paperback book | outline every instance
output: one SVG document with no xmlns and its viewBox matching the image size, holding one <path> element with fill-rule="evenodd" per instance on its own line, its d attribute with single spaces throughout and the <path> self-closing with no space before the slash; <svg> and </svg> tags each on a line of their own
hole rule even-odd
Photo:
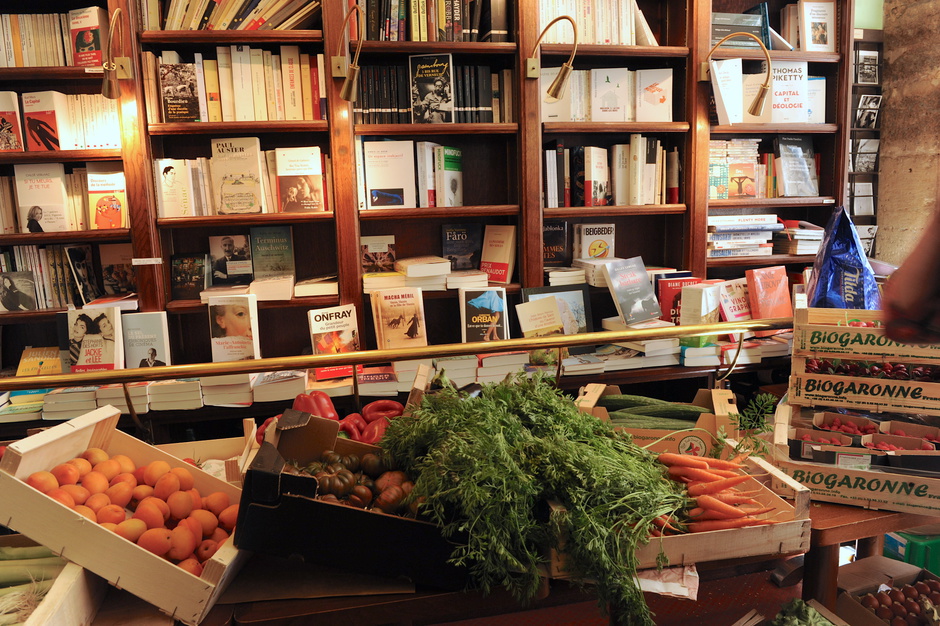
<svg viewBox="0 0 940 626">
<path fill-rule="evenodd" d="M 107 45 L 108 21 L 108 14 L 105 9 L 97 6 L 71 10 L 68 14 L 69 38 L 71 46 L 72 65 L 80 67 L 101 67 L 103 59 L 103 51 Z"/>
<path fill-rule="evenodd" d="M 62 363 L 58 346 L 53 346 L 49 347 L 35 347 L 23 349 L 16 371 L 16 377 L 26 376 L 59 374 L 62 373 Z"/>
<path fill-rule="evenodd" d="M 0 308 L 4 311 L 16 311 L 37 310 L 36 292 L 34 275 L 33 271 L 0 272 Z"/>
<path fill-rule="evenodd" d="M 463 206 L 463 190 L 462 153 L 461 149 L 447 146 L 434 147 L 434 158 L 435 198 L 437 206 L 446 207 L 456 207 Z"/>
<path fill-rule="evenodd" d="M 252 281 L 252 263 L 249 236 L 245 235 L 221 235 L 209 237 L 209 246 L 211 259 L 210 282 L 211 286 L 246 285 Z"/>
<path fill-rule="evenodd" d="M 509 338 L 508 317 L 507 312 L 508 308 L 506 290 L 502 287 L 489 287 L 477 289 L 458 289 L 461 317 L 461 342 L 495 341 Z"/>
<path fill-rule="evenodd" d="M 338 306 L 307 311 L 313 355 L 334 354 L 360 351 L 356 308 L 354 304 Z M 352 376 L 354 367 L 350 365 L 339 365 L 314 368 L 316 380 L 327 380 Z M 360 364 L 358 371 L 363 368 Z"/>
<path fill-rule="evenodd" d="M 127 313 L 122 316 L 122 321 L 125 356 L 125 362 L 130 367 L 154 367 L 171 365 L 170 350 L 166 311 Z"/>
<path fill-rule="evenodd" d="M 19 93 L 12 91 L 0 91 L 0 152 L 24 151 L 23 133 L 20 118 Z"/>
<path fill-rule="evenodd" d="M 747 284 L 751 316 L 755 319 L 765 319 L 781 317 L 791 317 L 793 313 L 790 294 L 790 288 L 785 265 L 747 269 L 745 273 Z M 759 337 L 765 337 L 786 332 L 790 329 L 776 329 L 778 330 L 758 331 L 754 334 Z"/>
<path fill-rule="evenodd" d="M 259 139 L 255 137 L 235 137 L 237 138 L 215 139 L 211 140 L 211 149 L 210 170 L 213 188 L 213 204 L 217 213 L 221 215 L 263 213 L 267 212 L 263 182 L 264 168 Z"/>
<path fill-rule="evenodd" d="M 258 327 L 258 317 L 257 300 L 254 294 L 210 297 L 208 303 L 212 358 L 213 362 L 221 362 L 261 358 Z"/>
<path fill-rule="evenodd" d="M 396 289 L 387 289 L 374 291 L 370 295 L 377 345 L 378 349 L 387 349 L 428 346 L 422 293 L 420 288 L 405 287 Z"/>
<path fill-rule="evenodd" d="M 603 269 L 606 279 L 607 286 L 612 297 L 620 318 L 624 324 L 631 324 L 661 317 L 662 313 L 651 284 L 644 264 L 641 257 L 633 257 L 604 264 Z"/>
<path fill-rule="evenodd" d="M 163 121 L 167 123 L 196 122 L 201 121 L 196 74 L 196 68 L 194 63 L 160 63 L 159 68 L 159 76 Z"/>
<path fill-rule="evenodd" d="M 569 240 L 569 234 L 568 223 L 563 220 L 543 220 L 543 267 L 565 267 L 571 264 L 571 246 Z"/>
<path fill-rule="evenodd" d="M 171 260 L 171 296 L 173 300 L 200 300 L 200 292 L 209 286 L 208 274 L 207 270 L 210 266 L 208 255 L 172 255 Z"/>
<path fill-rule="evenodd" d="M 454 112 L 454 84 L 452 55 L 448 54 L 409 55 L 409 81 L 412 95 L 411 108 L 412 123 L 451 123 L 455 121 Z"/>
<path fill-rule="evenodd" d="M 68 341 L 69 361 L 70 369 L 72 373 L 103 371 L 124 368 L 123 334 L 120 311 L 116 306 L 89 311 L 78 309 L 68 310 L 67 315 L 70 332 Z"/>
<path fill-rule="evenodd" d="M 293 276 L 295 272 L 295 266 L 293 250 L 292 228 L 289 224 L 278 226 L 259 226 L 251 227 L 249 237 L 251 250 L 250 257 L 253 279 L 259 279 L 281 276 Z"/>
<path fill-rule="evenodd" d="M 363 159 L 366 190 L 366 207 L 370 209 L 377 208 L 416 208 L 415 170 L 414 155 L 414 142 L 410 140 L 398 140 L 394 141 L 362 141 Z"/>
<path fill-rule="evenodd" d="M 102 295 L 94 269 L 92 249 L 91 244 L 77 244 L 64 247 L 67 256 L 71 275 L 83 305 L 88 304 Z"/>
<path fill-rule="evenodd" d="M 360 236 L 360 251 L 361 265 L 363 274 L 395 271 L 395 263 L 397 259 L 395 239 L 395 235 L 379 235 L 375 236 Z"/>
<path fill-rule="evenodd" d="M 491 282 L 502 284 L 508 284 L 511 280 L 515 264 L 516 248 L 516 227 L 512 225 L 504 225 L 486 224 L 484 232 L 483 247 L 481 253 L 480 269 L 487 273 Z"/>
<path fill-rule="evenodd" d="M 276 170 L 278 211 L 287 213 L 324 211 L 326 207 L 323 198 L 324 190 L 321 151 L 318 146 L 280 148 L 276 149 Z"/>
<path fill-rule="evenodd" d="M 87 175 L 88 203 L 91 214 L 89 221 L 93 230 L 99 230 L 125 228 L 129 225 L 125 177 L 122 165 L 108 162 L 87 162 L 86 167 Z"/>
<path fill-rule="evenodd" d="M 114 244 L 99 244 L 99 255 L 104 293 L 109 295 L 133 293 L 137 291 L 137 285 L 136 276 L 133 264 L 133 251 L 131 243 L 118 243 Z"/>
<path fill-rule="evenodd" d="M 22 233 L 62 232 L 72 230 L 68 212 L 68 197 L 65 170 L 62 163 L 38 163 L 22 164 L 16 163 L 14 167 L 18 222 Z"/>
<path fill-rule="evenodd" d="M 477 269 L 480 264 L 480 258 L 483 242 L 483 224 L 477 223 L 465 223 L 461 224 L 442 224 L 442 256 L 450 261 L 452 270 Z"/>
<path fill-rule="evenodd" d="M 194 190 L 189 168 L 185 160 L 165 158 L 154 160 L 158 213 L 158 217 L 189 217 L 195 215 L 194 202 Z"/>
</svg>

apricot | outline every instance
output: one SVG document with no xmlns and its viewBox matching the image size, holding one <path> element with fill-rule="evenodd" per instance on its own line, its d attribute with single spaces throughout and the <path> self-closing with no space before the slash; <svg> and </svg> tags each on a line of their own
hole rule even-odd
<svg viewBox="0 0 940 626">
<path fill-rule="evenodd" d="M 49 471 L 37 471 L 29 475 L 25 482 L 32 487 L 43 493 L 46 493 L 59 487 L 58 479 Z"/>
<path fill-rule="evenodd" d="M 170 517 L 170 511 L 168 506 L 166 502 L 158 498 L 151 496 L 141 501 L 141 504 L 147 503 L 151 503 L 157 507 L 161 512 L 165 523 Z"/>
<path fill-rule="evenodd" d="M 218 516 L 220 527 L 229 532 L 230 532 L 234 529 L 238 515 L 239 505 L 237 504 L 233 504 L 221 511 Z"/>
<path fill-rule="evenodd" d="M 192 556 L 197 545 L 197 539 L 189 528 L 185 526 L 178 526 L 171 531 L 171 546 L 167 554 L 171 559 L 178 560 L 183 560 Z"/>
<path fill-rule="evenodd" d="M 80 485 L 70 484 L 60 487 L 65 491 L 71 495 L 76 505 L 84 505 L 91 494 L 88 490 Z"/>
<path fill-rule="evenodd" d="M 89 495 L 84 504 L 96 512 L 105 506 L 111 504 L 110 499 L 104 492 Z"/>
<path fill-rule="evenodd" d="M 194 488 L 187 491 L 190 495 L 192 499 L 193 503 L 193 509 L 199 509 L 203 508 L 202 500 L 203 500 L 201 495 L 197 489 Z"/>
<path fill-rule="evenodd" d="M 116 533 L 129 541 L 136 543 L 139 538 L 148 528 L 144 520 L 137 518 L 129 518 L 117 524 Z"/>
<path fill-rule="evenodd" d="M 130 504 L 131 508 L 136 508 L 139 503 L 145 499 L 153 495 L 153 487 L 145 484 L 140 484 L 132 490 L 132 496 Z"/>
<path fill-rule="evenodd" d="M 46 492 L 46 495 L 70 508 L 74 508 L 75 502 L 71 495 L 60 487 L 57 487 Z"/>
<path fill-rule="evenodd" d="M 96 512 L 98 523 L 110 522 L 113 523 L 118 524 L 126 519 L 126 513 L 123 507 L 116 504 L 110 504 L 103 507 Z"/>
<path fill-rule="evenodd" d="M 208 510 L 202 509 L 196 509 L 191 512 L 190 517 L 196 519 L 202 527 L 202 537 L 209 537 L 218 526 L 218 518 Z"/>
<path fill-rule="evenodd" d="M 126 455 L 122 454 L 117 454 L 113 456 L 112 455 L 111 460 L 117 461 L 119 464 L 121 469 L 121 473 L 132 473 L 136 470 L 136 465 L 132 459 Z"/>
<path fill-rule="evenodd" d="M 195 552 L 196 557 L 200 562 L 204 562 L 212 557 L 218 549 L 218 542 L 207 539 L 204 540 L 196 547 Z"/>
<path fill-rule="evenodd" d="M 221 527 L 217 527 L 209 537 L 207 538 L 217 542 L 221 545 L 221 541 L 222 542 L 229 537 L 229 533 Z"/>
<path fill-rule="evenodd" d="M 177 527 L 185 527 L 189 528 L 198 541 L 202 538 L 202 526 L 196 518 L 190 517 L 185 518 L 178 521 Z"/>
<path fill-rule="evenodd" d="M 109 479 L 102 473 L 95 470 L 92 470 L 82 477 L 80 482 L 81 486 L 85 487 L 91 494 L 102 493 L 108 489 L 109 485 Z"/>
<path fill-rule="evenodd" d="M 154 496 L 162 500 L 166 501 L 171 494 L 180 490 L 180 481 L 177 475 L 171 472 L 167 472 L 159 478 L 154 486 Z"/>
<path fill-rule="evenodd" d="M 192 499 L 189 493 L 184 491 L 176 491 L 167 498 L 167 504 L 170 510 L 171 519 L 181 520 L 189 516 L 193 509 L 192 503 Z"/>
<path fill-rule="evenodd" d="M 116 532 L 117 526 L 117 524 L 110 522 L 107 522 L 99 524 L 101 527 L 106 529 L 112 532 Z"/>
<path fill-rule="evenodd" d="M 159 528 L 163 527 L 165 522 L 161 511 L 157 506 L 149 502 L 142 502 L 133 513 L 132 518 L 139 519 L 145 523 L 148 529 Z"/>
<path fill-rule="evenodd" d="M 195 480 L 192 473 L 187 469 L 183 467 L 175 467 L 170 470 L 170 472 L 178 477 L 180 486 L 179 489 L 183 491 L 187 491 L 193 488 Z"/>
<path fill-rule="evenodd" d="M 137 484 L 140 485 L 146 484 L 144 478 L 146 470 L 146 466 L 138 466 L 132 473 L 137 481 Z"/>
<path fill-rule="evenodd" d="M 183 569 L 198 577 L 202 575 L 203 568 L 202 564 L 195 558 L 188 558 L 177 564 Z"/>
<path fill-rule="evenodd" d="M 109 485 L 113 486 L 118 483 L 125 483 L 129 485 L 132 489 L 138 486 L 137 480 L 132 473 L 124 472 L 125 473 L 120 473 L 110 480 Z"/>
<path fill-rule="evenodd" d="M 97 471 L 105 475 L 105 476 L 109 482 L 121 472 L 121 466 L 116 460 L 109 459 L 93 465 L 93 471 Z"/>
<path fill-rule="evenodd" d="M 92 470 L 92 464 L 86 459 L 81 457 L 77 457 L 65 462 L 72 465 L 79 469 L 79 474 L 81 478 L 83 476 Z"/>
<path fill-rule="evenodd" d="M 113 505 L 117 505 L 123 508 L 127 506 L 131 500 L 133 489 L 129 484 L 121 482 L 110 487 L 104 492 L 110 499 Z"/>
<path fill-rule="evenodd" d="M 81 477 L 80 471 L 75 465 L 67 463 L 62 463 L 52 468 L 50 472 L 56 479 L 59 486 L 70 485 L 76 485 Z"/>
<path fill-rule="evenodd" d="M 222 511 L 229 507 L 231 503 L 228 494 L 224 492 L 214 492 L 203 498 L 203 506 L 218 517 Z"/>
<path fill-rule="evenodd" d="M 166 461 L 156 460 L 158 461 L 153 461 L 146 466 L 144 473 L 144 482 L 149 485 L 155 486 L 159 478 L 170 471 L 170 466 Z"/>
<path fill-rule="evenodd" d="M 75 512 L 79 513 L 79 514 L 93 522 L 97 523 L 97 516 L 95 511 L 84 505 L 76 505 L 74 508 Z"/>
<path fill-rule="evenodd" d="M 143 548 L 159 556 L 165 556 L 171 547 L 171 531 L 164 528 L 150 528 L 142 533 L 138 539 L 137 544 Z"/>
<path fill-rule="evenodd" d="M 93 466 L 104 461 L 108 460 L 111 456 L 101 448 L 93 447 L 85 450 L 80 456 L 85 459 Z"/>
</svg>

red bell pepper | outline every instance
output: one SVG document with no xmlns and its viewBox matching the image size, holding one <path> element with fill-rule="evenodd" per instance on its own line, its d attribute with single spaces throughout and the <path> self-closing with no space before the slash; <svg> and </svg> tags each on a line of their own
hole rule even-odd
<svg viewBox="0 0 940 626">
<path fill-rule="evenodd" d="M 386 429 L 390 422 L 388 418 L 379 418 L 369 423 L 365 430 L 361 434 L 360 441 L 370 444 L 377 444 L 384 436 Z"/>
<path fill-rule="evenodd" d="M 402 404 L 394 400 L 386 399 L 380 399 L 372 402 L 364 406 L 362 410 L 362 416 L 366 421 L 370 423 L 382 418 L 386 418 L 390 419 L 402 415 L 404 408 Z"/>
<path fill-rule="evenodd" d="M 263 444 L 265 431 L 280 417 L 280 413 L 279 415 L 272 417 L 268 418 L 257 428 L 256 433 L 256 440 L 259 445 Z"/>
<path fill-rule="evenodd" d="M 329 395 L 322 391 L 315 390 L 308 394 L 298 394 L 293 401 L 292 408 L 297 410 L 328 419 L 339 420 L 339 416 L 334 407 L 332 400 Z"/>
<path fill-rule="evenodd" d="M 361 441 L 361 434 L 359 429 L 355 422 L 351 421 L 341 420 L 339 426 L 340 435 L 344 433 L 348 436 L 348 438 L 354 441 Z"/>
<path fill-rule="evenodd" d="M 364 419 L 359 413 L 352 413 L 341 419 L 340 422 L 342 423 L 349 422 L 354 424 L 360 432 L 366 428 L 368 424 Z"/>
</svg>

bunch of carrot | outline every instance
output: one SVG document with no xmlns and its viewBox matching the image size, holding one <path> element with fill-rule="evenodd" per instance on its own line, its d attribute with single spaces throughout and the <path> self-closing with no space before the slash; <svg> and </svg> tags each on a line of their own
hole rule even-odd
<svg viewBox="0 0 940 626">
<path fill-rule="evenodd" d="M 683 526 L 690 532 L 702 532 L 776 523 L 776 521 L 757 517 L 775 510 L 773 507 L 764 507 L 752 497 L 759 491 L 741 491 L 735 487 L 750 479 L 749 475 L 741 473 L 742 465 L 736 460 L 726 460 L 671 453 L 661 453 L 658 457 L 659 462 L 666 466 L 668 475 L 671 479 L 686 485 L 687 495 L 695 506 L 687 510 L 683 524 L 666 518 L 654 520 L 654 535 L 672 532 Z"/>
</svg>

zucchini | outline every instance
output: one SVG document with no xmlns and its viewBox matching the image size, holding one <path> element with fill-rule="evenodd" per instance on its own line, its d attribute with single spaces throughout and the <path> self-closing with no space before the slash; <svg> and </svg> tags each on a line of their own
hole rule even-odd
<svg viewBox="0 0 940 626">
<path fill-rule="evenodd" d="M 656 405 L 635 407 L 622 410 L 625 412 L 653 417 L 663 417 L 691 421 L 696 421 L 701 414 L 710 413 L 710 410 L 698 406 L 672 403 L 667 405 Z"/>
<path fill-rule="evenodd" d="M 610 423 L 614 426 L 631 429 L 642 429 L 675 431 L 694 427 L 696 422 L 692 421 L 660 417 L 652 417 L 639 415 L 635 415 L 624 412 L 616 412 L 611 415 Z"/>
<path fill-rule="evenodd" d="M 609 411 L 613 411 L 635 407 L 655 405 L 663 405 L 674 404 L 671 402 L 638 395 L 618 394 L 611 394 L 600 397 L 597 402 L 597 406 L 604 407 Z"/>
</svg>

